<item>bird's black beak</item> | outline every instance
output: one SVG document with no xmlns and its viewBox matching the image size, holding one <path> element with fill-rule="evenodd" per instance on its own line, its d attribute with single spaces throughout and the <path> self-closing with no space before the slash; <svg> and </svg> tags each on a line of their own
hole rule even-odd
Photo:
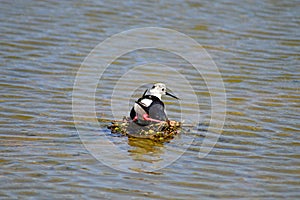
<svg viewBox="0 0 300 200">
<path fill-rule="evenodd" d="M 171 93 L 166 92 L 166 96 L 167 95 L 179 100 L 179 98 L 174 95 L 170 94 Z"/>
</svg>

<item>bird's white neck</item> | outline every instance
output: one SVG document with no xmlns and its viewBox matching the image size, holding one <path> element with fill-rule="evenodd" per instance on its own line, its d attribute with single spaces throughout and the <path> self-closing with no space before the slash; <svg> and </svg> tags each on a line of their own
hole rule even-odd
<svg viewBox="0 0 300 200">
<path fill-rule="evenodd" d="M 154 96 L 155 96 L 161 100 L 162 94 L 158 93 L 154 93 L 156 92 L 152 93 L 154 92 L 149 93 Z"/>
</svg>

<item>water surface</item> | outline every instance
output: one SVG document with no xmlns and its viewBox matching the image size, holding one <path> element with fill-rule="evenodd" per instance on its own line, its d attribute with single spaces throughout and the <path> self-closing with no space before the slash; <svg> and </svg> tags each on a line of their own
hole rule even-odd
<svg viewBox="0 0 300 200">
<path fill-rule="evenodd" d="M 299 186 L 300 186 L 299 147 L 300 116 L 299 15 L 298 1 L 219 1 L 215 2 L 207 1 L 196 2 L 188 1 L 151 1 L 147 2 L 131 1 L 116 3 L 105 1 L 29 1 L 2 1 L 0 10 L 1 36 L 0 56 L 1 54 L 1 113 L 0 156 L 1 174 L 0 193 L 1 199 L 51 198 L 58 199 L 90 198 L 105 199 L 199 199 L 232 198 L 263 199 L 296 199 L 300 197 Z M 147 27 L 150 26 L 164 27 L 182 32 L 194 39 L 206 49 L 220 70 L 225 86 L 227 98 L 227 109 L 224 130 L 213 150 L 204 158 L 199 159 L 198 154 L 201 142 L 206 133 L 207 124 L 210 119 L 210 94 L 202 77 L 195 73 L 186 61 L 168 53 L 157 50 L 143 50 L 129 53 L 116 60 L 100 82 L 96 94 L 97 117 L 112 120 L 110 100 L 112 90 L 116 80 L 133 66 L 160 62 L 179 69 L 191 82 L 199 99 L 200 119 L 202 126 L 196 134 L 195 141 L 180 158 L 163 169 L 150 173 L 138 172 L 142 169 L 135 169 L 136 173 L 118 171 L 96 160 L 84 147 L 75 128 L 72 111 L 72 94 L 76 73 L 84 59 L 95 46 L 111 35 L 133 28 Z M 165 154 L 168 146 L 173 144 L 180 149 L 180 138 L 175 139 L 173 143 L 162 145 L 152 145 L 148 142 L 111 136 L 111 140 L 131 156 L 135 162 L 146 163 Z M 132 96 L 131 102 L 143 92 L 143 86 L 135 86 L 135 82 L 129 82 L 124 85 L 124 91 L 131 92 Z M 170 118 L 178 119 L 178 103 L 171 99 L 165 98 Z M 192 111 L 194 105 L 183 102 L 181 107 L 183 115 Z M 99 133 L 99 138 L 110 133 L 103 130 L 107 122 L 100 122 L 104 133 Z M 170 86 L 171 90 L 176 93 L 176 88 Z M 190 95 L 184 91 L 179 91 L 185 95 Z M 132 92 L 133 86 L 139 88 Z M 149 71 L 149 76 L 156 76 Z"/>
</svg>

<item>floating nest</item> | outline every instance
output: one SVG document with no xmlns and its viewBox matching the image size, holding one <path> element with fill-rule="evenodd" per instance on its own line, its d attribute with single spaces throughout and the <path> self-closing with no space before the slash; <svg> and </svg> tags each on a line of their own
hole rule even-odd
<svg viewBox="0 0 300 200">
<path fill-rule="evenodd" d="M 114 121 L 110 123 L 112 124 L 108 126 L 108 129 L 110 129 L 112 134 L 121 134 L 125 136 L 139 138 L 150 139 L 154 141 L 161 142 L 165 142 L 169 141 L 174 138 L 174 136 L 178 134 L 180 132 L 181 128 L 181 122 L 173 121 L 166 121 L 159 123 L 154 123 L 146 126 L 142 126 L 138 125 L 131 120 L 125 117 L 122 121 Z"/>
</svg>

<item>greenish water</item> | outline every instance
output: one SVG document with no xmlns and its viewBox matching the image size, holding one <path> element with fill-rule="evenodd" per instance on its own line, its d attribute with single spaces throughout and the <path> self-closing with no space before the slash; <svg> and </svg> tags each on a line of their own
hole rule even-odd
<svg viewBox="0 0 300 200">
<path fill-rule="evenodd" d="M 299 28 L 300 22 L 298 1 L 280 1 L 274 0 L 262 1 L 151 1 L 147 2 L 131 1 L 112 3 L 108 1 L 6 1 L 1 1 L 0 14 L 1 36 L 0 57 L 1 113 L 0 152 L 0 199 L 7 199 L 155 199 L 213 199 L 217 198 L 274 199 L 299 199 L 300 173 L 300 70 L 299 63 L 300 37 Z M 112 120 L 110 96 L 116 80 L 133 66 L 158 62 L 180 69 L 186 75 L 193 86 L 198 97 L 202 128 L 197 133 L 196 141 L 189 146 L 182 156 L 164 168 L 151 173 L 144 173 L 142 168 L 134 169 L 135 173 L 118 171 L 97 160 L 83 146 L 74 124 L 72 109 L 72 93 L 76 74 L 82 62 L 93 48 L 111 35 L 130 29 L 150 26 L 163 27 L 182 32 L 194 39 L 206 49 L 220 70 L 225 85 L 227 100 L 226 120 L 222 134 L 211 152 L 204 158 L 198 158 L 202 135 L 211 134 L 205 130 L 210 117 L 210 94 L 203 79 L 193 71 L 185 61 L 173 55 L 156 50 L 146 50 L 129 53 L 114 61 L 96 92 L 96 109 L 98 118 Z M 138 164 L 155 163 L 155 159 L 163 159 L 169 146 L 174 145 L 179 148 L 184 147 L 184 136 L 174 139 L 173 143 L 162 145 L 154 145 L 145 141 L 109 136 L 113 142 Z M 172 100 L 165 98 L 169 116 L 174 119 L 178 119 L 178 104 Z M 194 109 L 192 104 L 182 102 L 181 112 L 184 117 Z M 106 137 L 109 133 L 105 128 L 107 123 L 100 120 L 103 132 L 99 132 L 98 139 Z M 124 91 L 130 92 L 136 82 L 132 81 L 122 86 Z M 140 90 L 135 90 L 131 102 L 140 95 Z M 181 90 L 182 96 L 189 96 L 187 92 Z M 118 159 L 117 155 L 112 154 L 111 159 Z M 176 95 L 176 87 L 170 87 Z M 157 76 L 149 71 L 149 76 Z M 166 77 L 168 72 L 162 72 Z"/>
</svg>

